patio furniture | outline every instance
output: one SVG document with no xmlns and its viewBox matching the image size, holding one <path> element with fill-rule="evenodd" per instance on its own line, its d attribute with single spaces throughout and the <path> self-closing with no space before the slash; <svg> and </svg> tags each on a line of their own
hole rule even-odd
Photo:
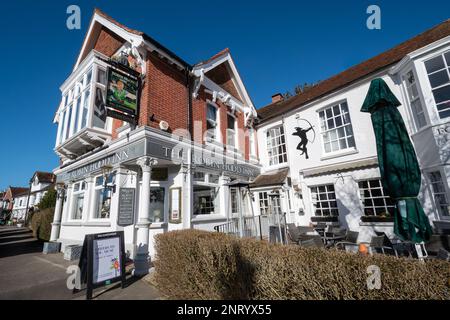
<svg viewBox="0 0 450 320">
<path fill-rule="evenodd" d="M 372 236 L 370 243 L 364 242 L 352 244 L 348 243 L 345 245 L 352 246 L 358 246 L 361 244 L 366 244 L 368 248 L 372 255 L 374 253 L 380 253 L 384 254 L 391 253 L 398 257 L 398 253 L 396 248 L 393 246 L 386 246 L 385 243 L 385 237 L 384 235 L 382 236 Z"/>
<path fill-rule="evenodd" d="M 325 247 L 324 243 L 319 235 L 315 235 L 317 236 L 311 236 L 310 235 L 311 239 L 300 241 L 299 240 L 299 245 L 303 247 L 310 247 L 323 248 Z"/>
<path fill-rule="evenodd" d="M 325 230 L 327 229 L 327 224 L 325 223 L 318 223 L 312 228 L 323 238 L 325 234 Z"/>
<path fill-rule="evenodd" d="M 340 241 L 344 239 L 346 234 L 346 230 L 340 227 L 336 227 L 330 226 L 327 231 L 324 232 L 324 236 L 323 238 L 324 242 L 327 247 L 333 246 L 337 241 Z"/>
<path fill-rule="evenodd" d="M 318 235 L 310 234 L 314 232 L 314 228 L 307 226 L 294 226 L 296 225 L 292 223 L 288 223 L 290 224 L 287 224 L 287 230 L 288 238 L 291 243 L 299 244 L 300 241 L 303 241 L 313 239 L 314 237 L 318 237 Z"/>
<path fill-rule="evenodd" d="M 359 232 L 347 230 L 343 239 L 342 240 L 342 241 L 337 242 L 333 245 L 338 249 L 342 249 L 341 248 L 345 250 L 345 247 L 346 245 L 355 246 L 357 245 L 357 241 L 359 234 Z"/>
</svg>

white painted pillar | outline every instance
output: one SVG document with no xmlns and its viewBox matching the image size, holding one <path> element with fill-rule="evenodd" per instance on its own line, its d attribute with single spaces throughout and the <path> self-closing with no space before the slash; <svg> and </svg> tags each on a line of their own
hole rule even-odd
<svg viewBox="0 0 450 320">
<path fill-rule="evenodd" d="M 183 229 L 190 229 L 192 226 L 191 222 L 193 213 L 193 190 L 192 179 L 193 173 L 192 166 L 188 164 L 189 165 L 183 165 L 182 163 L 181 167 L 183 183 L 182 186 L 182 206 L 181 204 L 182 223 Z"/>
<path fill-rule="evenodd" d="M 64 188 L 58 185 L 57 190 L 57 199 L 55 207 L 54 218 L 52 224 L 51 232 L 50 241 L 57 241 L 59 238 L 61 222 L 62 210 L 64 199 Z"/>
<path fill-rule="evenodd" d="M 135 268 L 134 275 L 138 276 L 142 276 L 147 274 L 149 270 L 149 229 L 150 221 L 149 217 L 150 213 L 150 193 L 151 173 L 152 167 L 158 163 L 155 159 L 148 157 L 142 157 L 137 160 L 137 164 L 142 168 L 142 187 L 140 199 L 138 221 L 136 226 L 138 230 L 137 232 L 136 251 L 134 262 Z"/>
</svg>

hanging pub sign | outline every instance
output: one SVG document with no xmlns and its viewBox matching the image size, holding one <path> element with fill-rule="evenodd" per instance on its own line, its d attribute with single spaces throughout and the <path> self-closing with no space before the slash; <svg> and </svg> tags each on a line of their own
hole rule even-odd
<svg viewBox="0 0 450 320">
<path fill-rule="evenodd" d="M 124 288 L 126 279 L 125 268 L 125 259 L 126 259 L 124 243 L 124 231 L 113 232 L 86 235 L 83 243 L 82 250 L 79 262 L 79 267 L 81 275 L 81 284 L 86 284 L 87 290 L 86 297 L 88 300 L 92 299 L 93 289 L 107 285 L 121 280 L 122 288 Z M 74 292 L 78 291 L 74 288 Z"/>
<path fill-rule="evenodd" d="M 108 79 L 106 97 L 107 116 L 135 124 L 138 115 L 139 97 L 139 77 L 123 72 L 111 67 L 108 70 Z"/>
</svg>

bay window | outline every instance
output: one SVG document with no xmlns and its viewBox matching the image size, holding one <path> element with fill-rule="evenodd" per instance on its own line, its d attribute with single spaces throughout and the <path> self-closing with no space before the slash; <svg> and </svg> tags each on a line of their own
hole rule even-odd
<svg viewBox="0 0 450 320">
<path fill-rule="evenodd" d="M 283 126 L 282 125 L 270 129 L 266 132 L 268 159 L 269 157 L 269 165 L 275 165 L 282 164 L 287 162 L 287 153 L 286 144 Z"/>
<path fill-rule="evenodd" d="M 220 213 L 218 176 L 213 174 L 198 171 L 194 173 L 194 182 L 193 199 L 194 215 L 199 215 L 218 214 Z"/>
<path fill-rule="evenodd" d="M 420 97 L 418 87 L 415 76 L 412 70 L 408 72 L 404 77 L 404 81 L 410 105 L 411 110 L 417 129 L 424 127 L 427 123 L 423 106 Z"/>
<path fill-rule="evenodd" d="M 66 89 L 64 89 L 60 108 L 59 112 L 57 141 L 56 146 L 61 145 L 79 132 L 88 127 L 97 129 L 108 130 L 107 122 L 106 109 L 104 104 L 105 98 L 107 79 L 107 69 L 94 59 L 94 63 L 79 74 Z"/>
<path fill-rule="evenodd" d="M 448 197 L 443 179 L 440 171 L 437 171 L 428 173 L 428 178 L 431 186 L 431 190 L 435 205 L 441 218 L 450 218 L 450 202 L 448 201 Z"/>
<path fill-rule="evenodd" d="M 425 61 L 425 66 L 432 91 L 436 105 L 439 116 L 441 119 L 446 118 L 450 116 L 450 51 L 442 54 L 429 60 Z"/>
<path fill-rule="evenodd" d="M 321 130 L 321 134 L 323 142 L 323 148 L 325 153 L 330 153 L 347 149 L 353 148 L 355 147 L 355 143 L 351 121 L 347 103 L 343 101 L 342 103 L 329 107 L 319 112 Z"/>
</svg>

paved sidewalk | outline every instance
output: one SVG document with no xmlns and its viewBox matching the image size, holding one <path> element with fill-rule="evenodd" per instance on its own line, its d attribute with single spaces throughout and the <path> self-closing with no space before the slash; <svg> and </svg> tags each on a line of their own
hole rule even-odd
<svg viewBox="0 0 450 320">
<path fill-rule="evenodd" d="M 25 228 L 21 228 L 5 226 L 0 226 L 0 300 L 11 299 L 34 299 L 38 300 L 45 299 L 85 299 L 85 290 L 75 294 L 67 289 L 66 282 L 68 275 L 65 270 L 71 265 L 77 265 L 77 261 L 70 262 L 63 259 L 63 254 L 42 254 L 43 243 L 33 238 L 31 231 Z M 160 299 L 160 295 L 156 289 L 144 281 L 127 275 L 127 288 L 122 290 L 119 283 L 103 288 L 94 289 L 94 299 L 105 300 L 121 299 L 126 300 L 146 300 Z"/>
</svg>

